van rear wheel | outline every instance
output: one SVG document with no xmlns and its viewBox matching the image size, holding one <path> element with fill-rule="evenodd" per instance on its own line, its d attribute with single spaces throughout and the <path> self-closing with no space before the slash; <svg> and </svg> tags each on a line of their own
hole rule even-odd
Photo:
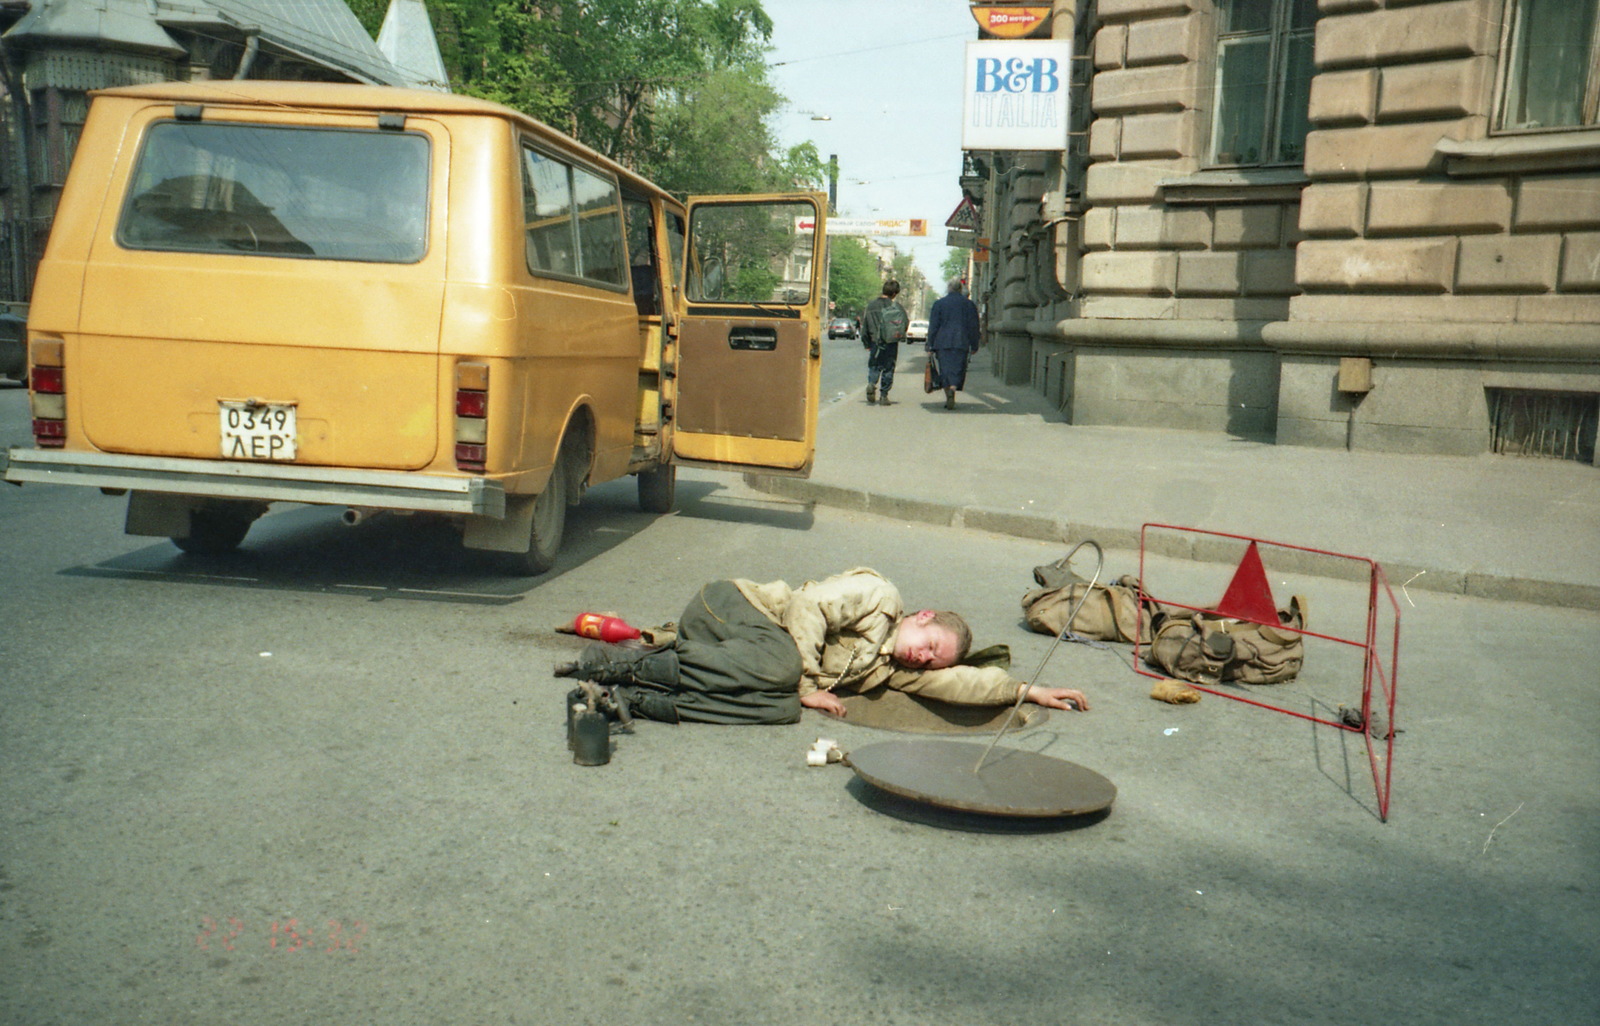
<svg viewBox="0 0 1600 1026">
<path fill-rule="evenodd" d="M 503 553 L 504 561 L 509 570 L 519 575 L 530 576 L 545 573 L 555 565 L 564 532 L 572 474 L 570 446 L 563 444 L 544 490 L 535 498 L 530 523 L 528 550 L 524 553 Z"/>
<path fill-rule="evenodd" d="M 666 464 L 647 471 L 637 473 L 638 500 L 640 508 L 645 512 L 659 514 L 669 513 L 673 510 L 675 501 L 675 465 Z"/>
</svg>

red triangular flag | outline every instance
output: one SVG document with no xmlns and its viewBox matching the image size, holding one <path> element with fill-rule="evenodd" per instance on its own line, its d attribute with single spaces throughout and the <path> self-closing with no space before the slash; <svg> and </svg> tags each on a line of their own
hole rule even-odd
<svg viewBox="0 0 1600 1026">
<path fill-rule="evenodd" d="M 1277 607 L 1270 590 L 1256 542 L 1251 541 L 1224 595 L 1215 608 L 1216 612 L 1227 617 L 1273 624 L 1278 622 Z"/>
</svg>

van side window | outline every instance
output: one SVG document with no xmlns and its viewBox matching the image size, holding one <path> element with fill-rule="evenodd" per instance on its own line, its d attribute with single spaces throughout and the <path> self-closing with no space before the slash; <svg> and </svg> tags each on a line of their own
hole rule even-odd
<svg viewBox="0 0 1600 1026">
<path fill-rule="evenodd" d="M 584 279 L 620 288 L 627 282 L 619 190 L 614 182 L 524 146 L 523 153 L 523 200 L 526 261 L 532 273 Z"/>
<path fill-rule="evenodd" d="M 430 141 L 422 134 L 218 123 L 157 122 L 145 135 L 117 231 L 118 243 L 132 249 L 400 263 L 416 263 L 426 254 Z"/>
<path fill-rule="evenodd" d="M 666 226 L 668 234 L 669 257 L 675 281 L 681 283 L 683 272 L 685 249 L 685 222 L 682 216 L 669 212 L 666 218 Z"/>
<path fill-rule="evenodd" d="M 620 199 L 616 184 L 578 168 L 573 168 L 573 184 L 578 206 L 579 243 L 581 272 L 584 278 L 622 286 L 626 281 L 626 262 L 623 245 Z"/>
<path fill-rule="evenodd" d="M 631 197 L 624 199 L 624 216 L 632 290 L 637 310 L 642 317 L 661 313 L 659 277 L 656 265 L 652 214 L 649 202 Z"/>
<path fill-rule="evenodd" d="M 687 298 L 692 302 L 804 305 L 810 300 L 813 251 L 816 245 L 814 208 L 807 203 L 776 201 L 769 203 L 702 203 L 692 210 L 689 230 L 692 259 L 687 270 Z"/>
<path fill-rule="evenodd" d="M 524 213 L 527 261 L 530 270 L 574 277 L 578 275 L 577 251 L 573 235 L 571 193 L 567 166 L 529 149 L 524 149 Z"/>
</svg>

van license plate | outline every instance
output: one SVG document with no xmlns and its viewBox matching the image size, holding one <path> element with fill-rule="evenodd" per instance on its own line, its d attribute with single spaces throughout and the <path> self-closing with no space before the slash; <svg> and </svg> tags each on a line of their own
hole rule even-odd
<svg viewBox="0 0 1600 1026">
<path fill-rule="evenodd" d="M 221 436 L 221 455 L 227 459 L 289 461 L 296 459 L 296 406 L 292 404 L 255 404 L 233 401 L 219 401 Z"/>
</svg>

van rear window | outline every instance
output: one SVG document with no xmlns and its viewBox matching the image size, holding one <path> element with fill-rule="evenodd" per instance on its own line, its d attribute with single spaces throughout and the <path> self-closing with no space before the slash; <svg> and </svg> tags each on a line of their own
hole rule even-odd
<svg viewBox="0 0 1600 1026">
<path fill-rule="evenodd" d="M 151 127 L 144 140 L 118 228 L 117 240 L 128 248 L 396 263 L 417 262 L 427 251 L 430 139 L 418 133 L 266 126 L 225 123 L 160 122 Z"/>
</svg>

